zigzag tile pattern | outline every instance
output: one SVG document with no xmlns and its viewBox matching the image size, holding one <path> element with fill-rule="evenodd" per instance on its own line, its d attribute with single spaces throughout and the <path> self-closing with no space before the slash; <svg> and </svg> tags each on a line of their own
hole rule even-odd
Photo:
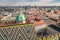
<svg viewBox="0 0 60 40">
<path fill-rule="evenodd" d="M 25 25 L 27 26 L 23 26 L 12 28 L 7 27 L 9 28 L 1 28 L 0 31 L 0 40 L 36 40 L 36 34 L 34 30 L 34 26 L 32 25 Z"/>
</svg>

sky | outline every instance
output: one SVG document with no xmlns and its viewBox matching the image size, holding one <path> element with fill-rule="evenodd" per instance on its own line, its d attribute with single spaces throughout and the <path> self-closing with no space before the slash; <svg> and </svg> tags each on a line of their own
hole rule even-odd
<svg viewBox="0 0 60 40">
<path fill-rule="evenodd" d="M 23 6 L 24 4 L 24 6 L 28 5 L 35 6 L 60 6 L 60 0 L 0 0 L 0 6 L 19 6 L 19 5 Z"/>
</svg>

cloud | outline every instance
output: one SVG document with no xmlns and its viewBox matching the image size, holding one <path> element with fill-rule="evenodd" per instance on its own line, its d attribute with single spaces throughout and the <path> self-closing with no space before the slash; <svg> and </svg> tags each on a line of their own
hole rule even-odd
<svg viewBox="0 0 60 40">
<path fill-rule="evenodd" d="M 53 6 L 57 5 L 56 6 L 60 5 L 60 2 L 56 2 L 57 1 L 56 0 L 0 0 L 0 5 L 4 6 L 8 5 L 6 6 L 16 6 L 23 5 L 27 5 L 36 6 L 34 5 L 41 6 L 51 6 L 55 5 Z M 54 2 L 52 1 L 56 1 L 55 2 Z M 51 3 L 52 2 L 54 3 Z"/>
<path fill-rule="evenodd" d="M 18 4 L 22 5 L 20 4 L 25 5 L 29 5 L 36 6 L 34 5 L 40 6 L 44 6 L 48 4 L 49 4 L 49 2 L 55 1 L 53 0 L 36 0 L 38 1 L 30 2 L 25 2 L 21 3 L 23 2 L 19 3 Z"/>
<path fill-rule="evenodd" d="M 56 0 L 38 0 L 34 2 L 29 2 L 31 3 L 27 2 L 21 3 L 19 4 L 26 5 L 30 5 L 35 6 L 33 5 L 42 6 L 60 6 L 60 2 L 56 2 L 57 1 Z M 55 2 L 54 2 L 52 1 L 56 1 Z M 51 3 L 52 2 L 54 3 Z"/>
</svg>

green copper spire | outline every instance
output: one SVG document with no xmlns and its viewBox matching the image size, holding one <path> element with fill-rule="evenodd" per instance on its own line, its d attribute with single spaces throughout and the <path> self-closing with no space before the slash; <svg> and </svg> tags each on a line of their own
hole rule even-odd
<svg viewBox="0 0 60 40">
<path fill-rule="evenodd" d="M 25 21 L 26 19 L 23 14 L 23 11 L 21 10 L 20 9 L 19 13 L 16 18 L 16 21 Z"/>
</svg>

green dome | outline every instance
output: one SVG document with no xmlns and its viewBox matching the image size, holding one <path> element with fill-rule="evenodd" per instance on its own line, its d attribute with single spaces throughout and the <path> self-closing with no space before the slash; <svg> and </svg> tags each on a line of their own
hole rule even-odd
<svg viewBox="0 0 60 40">
<path fill-rule="evenodd" d="M 25 18 L 22 11 L 18 11 L 21 12 L 17 15 L 16 20 L 17 21 L 23 21 L 27 18 Z"/>
</svg>

